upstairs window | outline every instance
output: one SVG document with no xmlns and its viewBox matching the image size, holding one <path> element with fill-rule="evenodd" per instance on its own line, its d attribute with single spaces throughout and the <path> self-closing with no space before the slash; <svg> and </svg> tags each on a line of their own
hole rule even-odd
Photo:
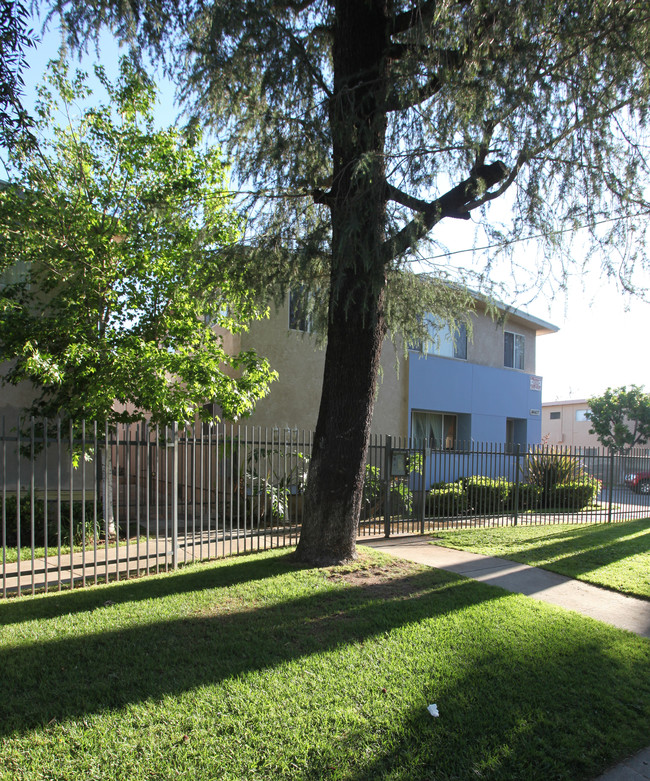
<svg viewBox="0 0 650 781">
<path fill-rule="evenodd" d="M 553 420 L 557 420 L 561 418 L 561 412 L 559 411 L 554 411 L 550 412 L 550 419 Z"/>
<path fill-rule="evenodd" d="M 504 334 L 504 366 L 506 367 L 523 370 L 525 361 L 525 338 L 523 335 L 505 331 Z"/>
<path fill-rule="evenodd" d="M 447 324 L 443 325 L 430 320 L 428 327 L 429 336 L 425 343 L 418 346 L 422 353 L 467 360 L 467 328 L 465 322 L 458 322 L 451 325 Z"/>
<path fill-rule="evenodd" d="M 289 296 L 289 329 L 306 333 L 311 333 L 313 329 L 313 322 L 309 304 L 309 292 L 302 286 L 297 290 L 291 290 Z"/>
</svg>

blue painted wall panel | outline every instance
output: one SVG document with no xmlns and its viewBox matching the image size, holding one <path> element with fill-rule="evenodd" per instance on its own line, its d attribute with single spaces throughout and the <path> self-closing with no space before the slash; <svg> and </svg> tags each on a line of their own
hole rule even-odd
<svg viewBox="0 0 650 781">
<path fill-rule="evenodd" d="M 541 415 L 530 415 L 530 410 L 541 410 L 541 391 L 530 390 L 530 375 L 513 370 L 482 366 L 461 361 L 434 356 L 420 357 L 412 351 L 409 358 L 409 427 L 412 409 L 471 415 L 471 436 L 474 441 L 495 443 L 506 442 L 506 417 L 526 420 L 527 443 L 538 443 L 541 438 Z"/>
</svg>

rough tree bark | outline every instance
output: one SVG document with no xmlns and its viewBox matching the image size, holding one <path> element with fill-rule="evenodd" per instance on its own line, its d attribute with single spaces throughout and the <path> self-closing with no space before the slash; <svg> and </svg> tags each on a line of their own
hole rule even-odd
<svg viewBox="0 0 650 781">
<path fill-rule="evenodd" d="M 385 239 L 386 197 L 384 150 L 386 127 L 385 96 L 387 61 L 385 56 L 390 40 L 387 1 L 338 0 L 333 48 L 334 92 L 330 108 L 333 148 L 333 183 L 331 191 L 316 196 L 330 207 L 332 216 L 332 254 L 329 314 L 323 388 L 305 499 L 305 519 L 296 555 L 299 560 L 324 564 L 344 561 L 356 557 L 355 543 L 362 496 L 365 463 L 382 343 L 385 335 L 384 302 L 386 278 L 383 244 Z"/>
</svg>

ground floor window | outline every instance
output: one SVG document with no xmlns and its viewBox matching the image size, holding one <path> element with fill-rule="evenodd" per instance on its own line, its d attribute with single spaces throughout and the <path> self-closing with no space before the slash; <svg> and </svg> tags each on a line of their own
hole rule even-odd
<svg viewBox="0 0 650 781">
<path fill-rule="evenodd" d="M 457 415 L 448 413 L 412 411 L 412 436 L 415 447 L 429 447 L 435 449 L 455 449 L 457 437 Z"/>
</svg>

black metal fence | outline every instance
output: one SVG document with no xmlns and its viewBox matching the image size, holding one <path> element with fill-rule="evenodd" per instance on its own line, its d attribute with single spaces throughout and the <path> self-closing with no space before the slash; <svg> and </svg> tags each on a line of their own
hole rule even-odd
<svg viewBox="0 0 650 781">
<path fill-rule="evenodd" d="M 296 544 L 303 520 L 303 497 L 312 445 L 312 433 L 293 429 L 264 429 L 242 426 L 201 424 L 193 428 L 121 425 L 110 431 L 90 424 L 74 427 L 56 422 L 31 420 L 21 425 L 3 419 L 0 425 L 0 492 L 1 596 L 67 588 L 169 570 L 182 563 Z M 359 537 L 422 532 L 445 528 L 526 523 L 611 522 L 650 516 L 650 480 L 637 479 L 638 494 L 626 487 L 625 475 L 650 472 L 648 451 L 620 454 L 592 450 L 545 448 L 515 448 L 492 444 L 456 443 L 454 450 L 435 450 L 410 440 L 374 435 L 369 443 Z"/>
</svg>

